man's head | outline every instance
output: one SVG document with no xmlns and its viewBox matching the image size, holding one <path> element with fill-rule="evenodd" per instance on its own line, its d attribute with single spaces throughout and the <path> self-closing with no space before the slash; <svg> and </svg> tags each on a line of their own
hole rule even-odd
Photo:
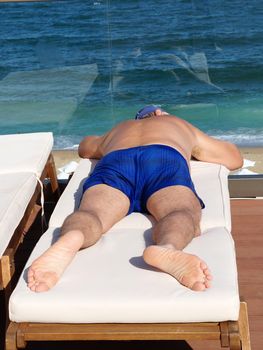
<svg viewBox="0 0 263 350">
<path fill-rule="evenodd" d="M 164 111 L 158 106 L 154 105 L 147 105 L 141 109 L 136 113 L 135 118 L 137 120 L 148 118 L 154 116 L 160 116 L 164 114 L 169 114 Z"/>
</svg>

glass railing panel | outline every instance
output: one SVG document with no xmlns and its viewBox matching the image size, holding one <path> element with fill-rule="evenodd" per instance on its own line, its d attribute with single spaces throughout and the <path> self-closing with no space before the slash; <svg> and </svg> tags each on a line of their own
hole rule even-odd
<svg viewBox="0 0 263 350">
<path fill-rule="evenodd" d="M 30 132 L 48 130 L 54 132 L 56 148 L 74 147 L 85 134 L 102 134 L 119 122 L 133 117 L 137 110 L 146 104 L 158 104 L 169 112 L 187 120 L 212 136 L 236 143 L 243 150 L 245 157 L 249 157 L 246 168 L 247 172 L 263 173 L 263 162 L 260 152 L 263 142 L 263 113 L 262 54 L 263 50 L 262 7 L 259 1 L 241 1 L 176 1 L 106 0 L 102 1 L 62 0 L 44 2 L 0 3 L 0 128 L 2 133 Z"/>
</svg>

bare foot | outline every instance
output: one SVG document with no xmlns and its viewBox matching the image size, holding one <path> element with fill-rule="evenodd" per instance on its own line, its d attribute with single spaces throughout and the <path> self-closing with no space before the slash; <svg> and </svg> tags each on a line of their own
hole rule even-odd
<svg viewBox="0 0 263 350">
<path fill-rule="evenodd" d="M 76 254 L 82 246 L 84 239 L 83 234 L 79 231 L 71 231 L 60 237 L 58 241 L 54 243 L 51 247 L 38 258 L 33 262 L 29 269 L 28 274 L 28 286 L 32 291 L 37 292 L 43 292 L 48 290 L 54 286 L 57 282 L 67 267 L 73 259 Z"/>
<path fill-rule="evenodd" d="M 163 246 L 155 246 L 151 245 L 145 249 L 143 255 L 144 259 L 148 264 L 158 268 L 163 271 L 171 275 L 177 279 L 181 284 L 195 291 L 202 291 L 210 287 L 210 282 L 212 278 L 211 274 L 207 266 L 201 259 L 194 255 L 189 254 L 175 249 L 171 247 Z"/>
</svg>

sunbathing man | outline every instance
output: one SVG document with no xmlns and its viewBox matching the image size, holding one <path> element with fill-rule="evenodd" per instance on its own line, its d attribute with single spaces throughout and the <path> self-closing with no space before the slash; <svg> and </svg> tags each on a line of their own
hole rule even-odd
<svg viewBox="0 0 263 350">
<path fill-rule="evenodd" d="M 32 291 L 39 292 L 46 291 L 54 286 L 79 250 L 95 244 L 114 224 L 133 211 L 148 212 L 153 215 L 156 220 L 153 230 L 154 245 L 146 247 L 143 253 L 144 260 L 149 264 L 173 276 L 183 285 L 195 291 L 202 291 L 210 287 L 212 276 L 205 262 L 196 256 L 185 253 L 183 249 L 192 239 L 200 234 L 201 208 L 205 207 L 196 192 L 189 173 L 189 162 L 192 157 L 198 160 L 223 164 L 231 170 L 242 167 L 243 160 L 236 146 L 210 137 L 189 123 L 177 117 L 169 115 L 157 106 L 147 106 L 137 113 L 136 120 L 123 121 L 103 136 L 86 136 L 79 145 L 79 157 L 101 159 L 92 174 L 84 183 L 83 196 L 78 210 L 66 218 L 62 226 L 60 238 L 42 255 L 32 263 L 28 273 L 28 286 Z"/>
</svg>

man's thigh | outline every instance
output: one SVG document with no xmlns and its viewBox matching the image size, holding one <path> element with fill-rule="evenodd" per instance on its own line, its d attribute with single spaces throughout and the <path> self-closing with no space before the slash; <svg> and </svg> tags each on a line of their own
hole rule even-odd
<svg viewBox="0 0 263 350">
<path fill-rule="evenodd" d="M 103 228 L 103 232 L 105 232 L 111 228 L 111 227 L 125 216 L 126 216 L 129 210 L 130 204 L 129 198 L 125 194 L 119 190 L 107 185 L 103 184 L 99 184 L 91 187 L 84 192 L 80 205 L 79 209 L 83 211 L 87 211 L 92 213 L 97 216 L 102 224 Z"/>
<path fill-rule="evenodd" d="M 200 203 L 193 191 L 185 186 L 177 185 L 175 186 L 169 186 L 159 190 L 150 196 L 147 202 L 147 209 L 156 219 L 158 221 L 169 214 L 178 211 L 182 210 L 186 210 L 191 213 L 194 218 L 196 222 L 199 222 L 201 217 L 201 208 Z"/>
</svg>

